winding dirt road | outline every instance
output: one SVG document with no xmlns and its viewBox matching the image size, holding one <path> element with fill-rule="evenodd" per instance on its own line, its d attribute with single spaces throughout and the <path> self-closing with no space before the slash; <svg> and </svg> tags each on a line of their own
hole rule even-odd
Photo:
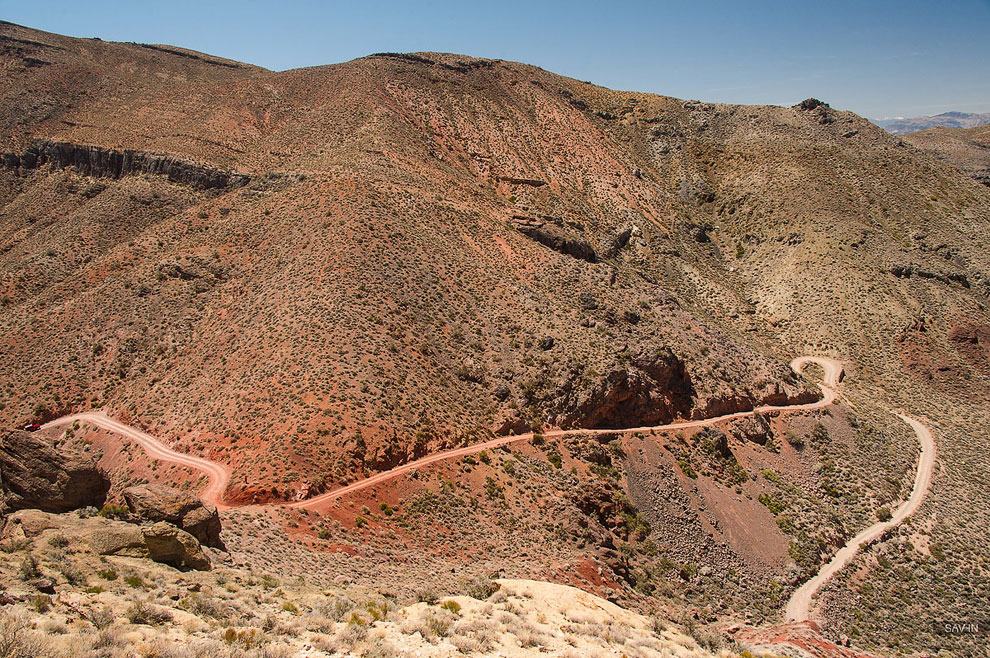
<svg viewBox="0 0 990 658">
<path fill-rule="evenodd" d="M 150 457 L 199 470 L 208 476 L 209 482 L 199 495 L 204 501 L 215 505 L 224 510 L 221 500 L 230 478 L 230 470 L 226 465 L 175 451 L 162 444 L 159 440 L 143 431 L 119 422 L 102 413 L 94 412 L 85 412 L 58 418 L 43 425 L 41 429 L 55 428 L 71 424 L 77 421 L 85 422 L 115 433 L 132 440 L 141 446 Z"/>
<path fill-rule="evenodd" d="M 901 523 L 919 507 L 930 485 L 935 457 L 935 444 L 930 430 L 917 420 L 898 413 L 897 415 L 915 431 L 921 445 L 914 486 L 910 497 L 895 510 L 890 520 L 877 523 L 867 528 L 848 541 L 818 573 L 815 577 L 807 581 L 793 593 L 785 609 L 785 621 L 806 621 L 810 618 L 812 599 L 815 593 L 834 575 L 851 561 L 860 548 L 879 539 L 885 531 Z"/>
<path fill-rule="evenodd" d="M 812 597 L 824 583 L 847 564 L 862 546 L 876 540 L 888 529 L 903 521 L 919 507 L 930 485 L 935 453 L 934 442 L 930 431 L 915 419 L 897 413 L 900 418 L 914 429 L 922 446 L 912 495 L 893 514 L 891 519 L 871 526 L 849 541 L 817 575 L 794 592 L 786 607 L 785 615 L 788 620 L 803 621 L 809 619 Z M 135 441 L 153 458 L 189 467 L 207 474 L 209 482 L 200 495 L 204 501 L 226 510 L 221 500 L 230 480 L 230 469 L 226 465 L 174 451 L 146 432 L 126 425 L 99 412 L 85 412 L 59 418 L 43 425 L 42 429 L 60 427 L 77 421 L 86 422 Z M 598 429 L 550 430 L 543 433 L 545 437 L 667 431 L 702 427 L 759 413 L 790 413 L 822 408 L 832 404 L 836 397 L 836 388 L 844 375 L 842 365 L 836 360 L 822 357 L 802 356 L 791 361 L 792 370 L 799 373 L 808 365 L 814 363 L 823 368 L 822 398 L 816 402 L 781 406 L 765 405 L 754 409 L 701 420 L 675 422 L 666 425 L 616 429 Z M 324 512 L 339 498 L 395 478 L 414 470 L 436 462 L 475 454 L 500 446 L 532 439 L 533 432 L 496 438 L 489 441 L 433 454 L 312 498 L 292 503 L 288 507 Z"/>
</svg>

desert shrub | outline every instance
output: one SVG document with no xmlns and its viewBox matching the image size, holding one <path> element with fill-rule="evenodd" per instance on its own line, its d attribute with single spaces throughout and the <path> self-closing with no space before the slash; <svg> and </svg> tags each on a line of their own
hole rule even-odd
<svg viewBox="0 0 990 658">
<path fill-rule="evenodd" d="M 759 502 L 768 508 L 769 511 L 776 516 L 780 514 L 787 507 L 786 503 L 779 500 L 774 496 L 769 495 L 765 493 L 761 493 L 758 497 Z"/>
<path fill-rule="evenodd" d="M 129 511 L 126 506 L 106 504 L 98 512 L 99 516 L 111 519 L 121 519 L 127 517 Z"/>
<path fill-rule="evenodd" d="M 690 462 L 680 457 L 677 461 L 679 467 L 684 474 L 686 476 L 690 478 L 695 479 L 698 477 L 696 472 Z"/>
<path fill-rule="evenodd" d="M 343 649 L 342 653 L 352 652 L 357 645 L 367 637 L 368 633 L 367 625 L 363 624 L 351 624 L 349 623 L 336 638 Z"/>
<path fill-rule="evenodd" d="M 365 608 L 367 612 L 371 615 L 372 619 L 376 621 L 382 620 L 386 618 L 390 609 L 387 601 L 380 603 L 380 604 L 373 601 L 367 604 Z"/>
<path fill-rule="evenodd" d="M 415 595 L 418 601 L 433 605 L 437 603 L 439 599 L 439 595 L 437 594 L 436 590 L 430 587 L 424 588 L 417 591 Z"/>
<path fill-rule="evenodd" d="M 216 598 L 201 593 L 197 593 L 187 598 L 180 604 L 182 608 L 199 617 L 208 617 L 220 621 L 228 621 L 232 615 L 231 607 Z"/>
<path fill-rule="evenodd" d="M 47 634 L 52 635 L 61 635 L 67 633 L 68 629 L 65 624 L 60 621 L 53 619 L 48 619 L 43 622 L 41 629 Z"/>
<path fill-rule="evenodd" d="M 155 606 L 143 601 L 137 601 L 132 604 L 125 614 L 126 618 L 133 624 L 142 625 L 156 626 L 171 622 L 173 618 L 171 612 L 161 607 Z"/>
<path fill-rule="evenodd" d="M 484 485 L 484 489 L 487 497 L 493 500 L 501 498 L 504 498 L 504 488 L 499 485 L 491 476 L 486 476 L 486 480 Z"/>
<path fill-rule="evenodd" d="M 485 651 L 480 642 L 474 638 L 454 634 L 449 640 L 452 645 L 461 653 L 466 655 Z"/>
<path fill-rule="evenodd" d="M 342 620 L 347 612 L 353 609 L 354 605 L 353 601 L 345 596 L 339 594 L 327 601 L 322 602 L 316 606 L 316 612 L 336 622 Z"/>
<path fill-rule="evenodd" d="M 10 615 L 4 615 L 0 620 L 0 658 L 47 658 L 55 655 L 46 641 L 40 636 L 31 630 L 26 622 L 18 617 Z"/>
<path fill-rule="evenodd" d="M 119 631 L 114 628 L 106 628 L 99 631 L 91 646 L 94 651 L 105 650 L 110 650 L 124 646 L 126 642 Z M 114 655 L 109 651 L 102 653 L 96 655 Z"/>
<path fill-rule="evenodd" d="M 445 600 L 440 606 L 442 609 L 450 611 L 452 613 L 456 614 L 460 612 L 461 608 L 460 604 L 453 600 Z"/>
<path fill-rule="evenodd" d="M 112 568 L 109 568 L 97 571 L 97 575 L 104 579 L 108 581 L 112 581 L 118 579 L 118 574 L 116 570 Z"/>
<path fill-rule="evenodd" d="M 28 554 L 21 562 L 19 566 L 19 571 L 20 575 L 23 580 L 28 580 L 39 577 L 41 574 L 37 560 L 33 555 Z"/>
<path fill-rule="evenodd" d="M 891 510 L 886 505 L 877 510 L 876 516 L 881 522 L 885 522 L 891 520 L 892 516 Z"/>
<path fill-rule="evenodd" d="M 103 630 L 110 627 L 113 623 L 115 619 L 115 616 L 109 607 L 104 606 L 98 609 L 93 609 L 87 613 L 86 618 L 98 630 Z"/>
<path fill-rule="evenodd" d="M 464 595 L 478 600 L 487 600 L 502 587 L 495 581 L 487 577 L 479 576 L 464 581 L 460 589 Z"/>
<path fill-rule="evenodd" d="M 67 558 L 63 558 L 56 563 L 56 567 L 70 585 L 77 585 L 83 582 L 84 576 L 80 570 L 72 561 Z"/>
<path fill-rule="evenodd" d="M 362 651 L 361 658 L 393 658 L 399 655 L 393 647 L 382 638 L 378 638 Z"/>
<path fill-rule="evenodd" d="M 128 586 L 135 588 L 142 588 L 146 585 L 143 580 L 138 574 L 133 574 L 126 576 L 123 580 Z"/>
<path fill-rule="evenodd" d="M 48 540 L 48 544 L 55 548 L 65 548 L 69 545 L 69 541 L 67 537 L 60 533 L 52 535 Z"/>
<path fill-rule="evenodd" d="M 31 606 L 34 611 L 43 614 L 49 611 L 51 607 L 51 599 L 45 594 L 34 596 L 31 600 Z"/>
<path fill-rule="evenodd" d="M 10 539 L 1 543 L 0 544 L 0 550 L 6 553 L 11 553 L 18 552 L 30 549 L 32 545 L 31 541 L 25 538 L 19 539 Z"/>
<path fill-rule="evenodd" d="M 830 437 L 828 432 L 824 425 L 820 422 L 817 422 L 812 430 L 811 441 L 812 446 L 819 449 L 826 445 L 830 442 Z"/>
<path fill-rule="evenodd" d="M 452 624 L 452 620 L 450 614 L 438 615 L 429 614 L 425 620 L 425 627 L 428 632 L 423 635 L 429 638 L 440 638 L 445 637 L 449 634 Z"/>
</svg>

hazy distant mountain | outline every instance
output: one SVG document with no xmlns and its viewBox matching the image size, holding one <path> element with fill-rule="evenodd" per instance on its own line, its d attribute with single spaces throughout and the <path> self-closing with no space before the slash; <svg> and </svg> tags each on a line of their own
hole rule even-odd
<svg viewBox="0 0 990 658">
<path fill-rule="evenodd" d="M 947 112 L 933 116 L 922 116 L 911 118 L 902 118 L 877 120 L 873 122 L 892 134 L 897 135 L 911 133 L 936 127 L 959 128 L 970 128 L 990 123 L 990 113 L 979 113 Z"/>
</svg>

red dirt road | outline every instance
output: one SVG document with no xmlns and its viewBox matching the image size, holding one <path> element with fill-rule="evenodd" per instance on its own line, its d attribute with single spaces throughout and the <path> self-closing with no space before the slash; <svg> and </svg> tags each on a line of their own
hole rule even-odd
<svg viewBox="0 0 990 658">
<path fill-rule="evenodd" d="M 681 421 L 665 425 L 618 429 L 594 429 L 548 430 L 542 434 L 548 438 L 570 435 L 592 435 L 608 433 L 627 433 L 678 430 L 703 427 L 728 420 L 749 416 L 755 413 L 782 412 L 791 412 L 821 408 L 832 403 L 835 397 L 832 387 L 838 384 L 843 371 L 840 363 L 832 359 L 816 357 L 800 357 L 791 362 L 792 369 L 800 373 L 808 363 L 816 363 L 824 369 L 823 398 L 817 402 L 783 406 L 764 406 L 751 410 L 695 421 Z M 485 450 L 512 443 L 531 440 L 533 433 L 501 437 L 482 443 L 433 454 L 380 473 L 352 484 L 303 501 L 292 503 L 291 507 L 325 512 L 336 499 L 389 480 L 414 470 L 439 461 L 476 454 Z"/>
<path fill-rule="evenodd" d="M 209 482 L 200 495 L 203 500 L 224 509 L 220 502 L 230 478 L 230 470 L 226 465 L 174 451 L 163 444 L 159 440 L 143 431 L 124 424 L 98 412 L 85 412 L 58 418 L 43 425 L 42 429 L 54 428 L 70 424 L 76 421 L 84 422 L 115 433 L 132 440 L 141 446 L 150 457 L 199 470 L 208 476 Z"/>
<path fill-rule="evenodd" d="M 209 483 L 199 495 L 204 501 L 224 510 L 222 499 L 230 478 L 230 469 L 226 465 L 174 451 L 146 432 L 123 424 L 100 412 L 85 412 L 59 418 L 43 425 L 43 429 L 58 427 L 78 421 L 87 422 L 135 441 L 152 457 L 201 471 L 209 477 Z M 626 433 L 664 431 L 697 428 L 758 413 L 779 412 L 783 413 L 817 409 L 831 404 L 835 398 L 834 388 L 840 380 L 843 372 L 840 362 L 828 358 L 807 356 L 794 359 L 790 365 L 799 374 L 809 362 L 817 364 L 824 369 L 824 381 L 821 387 L 823 399 L 812 403 L 778 406 L 762 406 L 755 409 L 701 420 L 681 421 L 665 425 L 617 429 L 596 429 L 550 430 L 543 433 L 547 438 L 568 435 L 591 435 L 607 433 Z M 360 481 L 306 500 L 290 503 L 290 507 L 325 512 L 336 499 L 400 476 L 412 470 L 440 461 L 476 454 L 499 446 L 532 439 L 533 432 L 496 438 L 489 441 L 433 454 L 379 473 Z"/>
</svg>

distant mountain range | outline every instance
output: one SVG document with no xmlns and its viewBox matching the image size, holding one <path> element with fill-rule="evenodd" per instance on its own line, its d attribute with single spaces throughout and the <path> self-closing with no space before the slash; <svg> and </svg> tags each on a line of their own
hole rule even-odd
<svg viewBox="0 0 990 658">
<path fill-rule="evenodd" d="M 922 116 L 911 118 L 903 118 L 879 120 L 872 121 L 877 125 L 883 128 L 888 132 L 895 135 L 900 135 L 936 127 L 961 128 L 970 128 L 990 123 L 990 113 L 979 113 L 947 112 L 933 116 Z"/>
</svg>

